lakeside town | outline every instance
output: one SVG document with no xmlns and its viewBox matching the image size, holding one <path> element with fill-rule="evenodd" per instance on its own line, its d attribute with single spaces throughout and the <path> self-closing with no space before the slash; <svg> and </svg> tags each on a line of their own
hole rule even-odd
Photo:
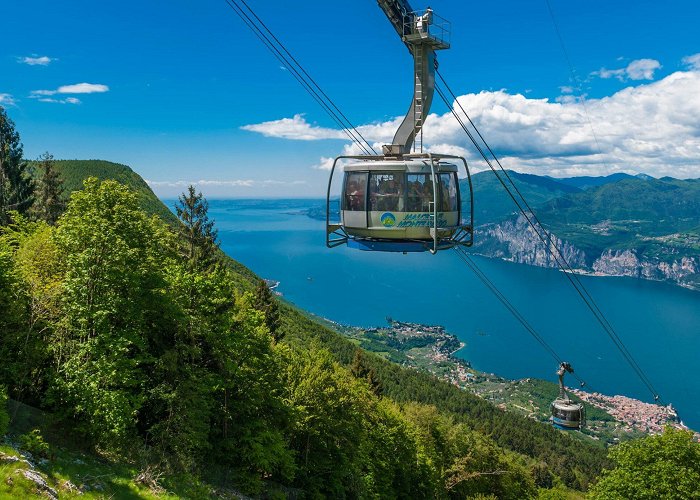
<svg viewBox="0 0 700 500">
<path fill-rule="evenodd" d="M 619 422 L 629 426 L 629 430 L 634 429 L 650 434 L 661 434 L 667 425 L 680 429 L 688 430 L 687 426 L 680 420 L 676 411 L 671 404 L 666 406 L 648 403 L 621 395 L 609 396 L 596 392 L 591 393 L 573 388 L 568 391 L 575 395 L 583 401 L 608 413 Z M 696 439 L 700 440 L 700 433 L 695 433 Z"/>
<path fill-rule="evenodd" d="M 478 396 L 488 400 L 504 411 L 514 411 L 543 422 L 549 420 L 549 405 L 558 393 L 558 385 L 553 382 L 535 379 L 509 380 L 496 375 L 475 370 L 468 361 L 455 356 L 456 352 L 465 347 L 464 343 L 441 326 L 404 322 L 387 318 L 388 326 L 365 328 L 343 325 L 327 320 L 333 327 L 354 340 L 364 348 L 401 365 L 428 372 Z M 661 434 L 666 426 L 687 430 L 673 407 L 647 403 L 621 395 L 610 396 L 595 392 L 591 393 L 572 388 L 570 394 L 588 405 L 588 423 L 581 432 L 596 440 L 613 443 L 647 434 Z M 695 438 L 700 442 L 700 434 L 696 433 Z"/>
</svg>

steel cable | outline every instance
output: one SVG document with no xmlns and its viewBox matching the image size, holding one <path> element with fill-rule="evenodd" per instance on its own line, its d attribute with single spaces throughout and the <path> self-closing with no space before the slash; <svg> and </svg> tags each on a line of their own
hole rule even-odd
<svg viewBox="0 0 700 500">
<path fill-rule="evenodd" d="M 660 397 L 651 382 L 622 341 L 580 280 L 549 233 L 545 228 L 496 156 L 438 70 L 438 76 L 452 97 L 455 103 L 466 117 L 493 158 L 523 203 L 521 204 L 501 177 L 481 146 L 456 111 L 441 89 L 436 85 L 436 90 L 441 98 L 499 181 L 535 233 L 545 246 L 545 250 L 553 257 L 557 265 L 564 273 L 578 294 L 590 310 L 621 353 L 624 358 L 651 393 L 655 401 L 659 401 Z"/>
<path fill-rule="evenodd" d="M 369 155 L 376 154 L 375 150 L 364 138 L 327 95 L 292 56 L 284 46 L 260 20 L 261 28 L 257 23 L 235 0 L 225 0 L 226 3 L 285 68 L 289 69 L 293 76 L 302 86 L 307 93 L 318 103 L 343 131 L 345 135 L 361 149 L 363 153 Z M 243 2 L 247 8 L 256 19 L 260 19 L 245 2 Z M 263 29 L 268 32 L 273 39 L 266 35 Z M 290 59 L 284 55 L 289 53 Z M 343 123 L 343 117 L 347 123 Z"/>
</svg>

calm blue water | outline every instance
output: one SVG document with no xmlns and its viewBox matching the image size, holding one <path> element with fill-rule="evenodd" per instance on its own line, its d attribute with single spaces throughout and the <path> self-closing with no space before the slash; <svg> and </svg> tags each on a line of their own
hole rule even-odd
<svg viewBox="0 0 700 500">
<path fill-rule="evenodd" d="M 318 200 L 286 201 L 214 200 L 210 202 L 210 215 L 215 219 L 223 250 L 264 278 L 278 280 L 284 297 L 302 308 L 338 322 L 363 326 L 384 324 L 386 316 L 406 321 L 443 325 L 468 345 L 457 354 L 472 362 L 475 368 L 510 378 L 539 377 L 555 381 L 557 364 L 451 251 L 438 254 L 386 254 L 356 251 L 344 247 L 326 249 L 323 223 L 295 213 L 304 208 L 322 204 Z M 687 425 L 700 430 L 700 381 L 696 370 L 700 344 L 700 293 L 661 283 L 625 278 L 584 277 L 580 278 L 666 402 L 672 402 Z M 476 257 L 476 262 L 562 358 L 569 361 L 591 389 L 610 394 L 623 394 L 650 402 L 651 395 L 628 366 L 561 272 Z"/>
</svg>

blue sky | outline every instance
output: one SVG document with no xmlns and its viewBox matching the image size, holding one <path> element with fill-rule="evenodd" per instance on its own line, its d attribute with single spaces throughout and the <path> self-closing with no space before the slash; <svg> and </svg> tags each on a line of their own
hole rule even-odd
<svg viewBox="0 0 700 500">
<path fill-rule="evenodd" d="M 342 152 L 347 144 L 338 138 L 332 122 L 229 9 L 224 0 L 72 1 L 2 1 L 3 41 L 0 57 L 0 102 L 15 121 L 30 159 L 48 150 L 58 158 L 98 158 L 128 164 L 150 182 L 158 195 L 171 196 L 195 181 L 208 196 L 312 196 L 322 194 L 326 180 L 325 160 Z M 440 68 L 506 166 L 525 171 L 560 176 L 583 174 L 600 175 L 617 170 L 700 178 L 700 39 L 697 26 L 700 4 L 696 1 L 594 1 L 549 0 L 578 80 L 573 80 L 544 0 L 485 2 L 432 0 L 432 9 L 452 22 L 452 48 L 439 54 Z M 407 108 L 412 94 L 410 57 L 374 0 L 351 0 L 287 2 L 247 0 L 355 124 L 364 126 L 371 141 L 378 144 L 390 140 L 397 119 Z M 476 171 L 482 168 L 444 107 L 436 102 L 426 126 L 426 144 L 433 150 L 455 151 L 467 155 Z M 415 9 L 427 6 L 411 1 Z"/>
</svg>

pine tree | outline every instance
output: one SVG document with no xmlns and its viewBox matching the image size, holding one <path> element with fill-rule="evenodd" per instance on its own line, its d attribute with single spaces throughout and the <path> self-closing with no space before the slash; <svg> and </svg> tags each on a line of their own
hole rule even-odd
<svg viewBox="0 0 700 500">
<path fill-rule="evenodd" d="M 383 392 L 383 388 L 374 368 L 367 366 L 367 362 L 363 353 L 360 349 L 357 349 L 350 368 L 352 375 L 356 378 L 365 380 L 369 385 L 372 391 L 378 396 L 382 395 Z"/>
<path fill-rule="evenodd" d="M 54 158 L 49 152 L 45 152 L 39 159 L 38 169 L 40 173 L 35 193 L 35 200 L 32 210 L 33 214 L 38 218 L 43 220 L 50 224 L 55 224 L 58 218 L 65 208 L 65 202 L 63 196 L 63 182 L 58 171 L 55 167 Z"/>
<path fill-rule="evenodd" d="M 211 267 L 216 263 L 218 251 L 217 232 L 214 228 L 214 221 L 208 218 L 208 204 L 201 193 L 196 193 L 194 186 L 190 185 L 187 192 L 180 195 L 176 207 L 176 213 L 182 224 L 179 230 L 181 238 L 181 253 L 192 269 L 206 269 Z"/>
<path fill-rule="evenodd" d="M 31 207 L 33 200 L 34 184 L 27 171 L 27 164 L 23 159 L 23 147 L 13 122 L 7 115 L 4 109 L 0 105 L 0 226 L 9 223 L 9 212 L 15 210 L 23 214 Z"/>
<path fill-rule="evenodd" d="M 280 320 L 279 313 L 279 308 L 277 302 L 273 296 L 267 284 L 264 280 L 260 280 L 256 289 L 254 297 L 254 307 L 265 314 L 265 323 L 270 333 L 275 340 L 278 341 L 283 337 L 283 333 L 279 329 Z"/>
</svg>

